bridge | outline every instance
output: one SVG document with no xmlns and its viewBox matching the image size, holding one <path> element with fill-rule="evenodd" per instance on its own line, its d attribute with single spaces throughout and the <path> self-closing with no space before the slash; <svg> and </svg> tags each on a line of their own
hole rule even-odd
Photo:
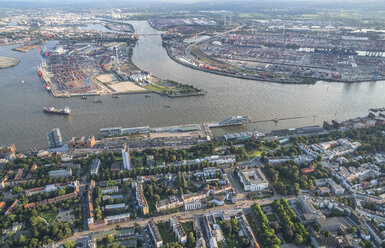
<svg viewBox="0 0 385 248">
<path fill-rule="evenodd" d="M 151 36 L 160 35 L 160 33 L 138 33 L 135 35 L 140 36 Z"/>
</svg>

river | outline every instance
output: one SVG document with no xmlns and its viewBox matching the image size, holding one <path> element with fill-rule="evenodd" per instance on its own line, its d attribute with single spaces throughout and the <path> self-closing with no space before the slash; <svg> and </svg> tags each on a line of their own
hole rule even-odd
<svg viewBox="0 0 385 248">
<path fill-rule="evenodd" d="M 55 127 L 60 128 L 65 142 L 72 136 L 98 135 L 101 127 L 131 127 L 148 125 L 152 127 L 181 124 L 198 123 L 208 121 L 219 121 L 233 115 L 250 115 L 252 120 L 261 120 L 301 116 L 301 119 L 274 122 L 253 123 L 238 127 L 215 129 L 214 134 L 219 135 L 229 132 L 253 130 L 265 131 L 276 129 L 314 125 L 321 125 L 324 120 L 338 119 L 342 120 L 367 114 L 370 107 L 385 107 L 385 81 L 348 84 L 342 83 L 319 82 L 314 85 L 288 85 L 266 82 L 238 79 L 203 72 L 183 66 L 170 59 L 161 44 L 160 32 L 153 29 L 144 21 L 131 21 L 138 34 L 160 34 L 158 35 L 142 35 L 134 49 L 133 60 L 135 64 L 161 78 L 173 80 L 204 88 L 208 91 L 206 96 L 182 98 L 169 98 L 156 95 L 146 98 L 142 95 L 123 95 L 118 100 L 109 96 L 101 97 L 103 104 L 94 104 L 92 97 L 85 101 L 78 98 L 57 99 L 47 93 L 37 74 L 37 67 L 40 63 L 40 58 L 36 49 L 24 54 L 11 51 L 12 46 L 0 46 L 0 56 L 17 58 L 21 61 L 16 67 L 0 70 L 0 144 L 15 143 L 19 150 L 47 147 L 45 133 Z M 68 117 L 63 116 L 47 115 L 42 112 L 43 106 L 71 107 L 72 115 Z M 54 42 L 49 42 L 46 47 L 54 46 Z M 172 108 L 164 108 L 168 104 Z"/>
</svg>

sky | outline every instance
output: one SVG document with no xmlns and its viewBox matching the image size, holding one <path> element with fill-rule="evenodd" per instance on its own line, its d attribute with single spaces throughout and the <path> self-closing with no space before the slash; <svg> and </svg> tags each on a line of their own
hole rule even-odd
<svg viewBox="0 0 385 248">
<path fill-rule="evenodd" d="M 218 8 L 222 6 L 230 5 L 234 7 L 244 7 L 248 5 L 253 6 L 258 6 L 285 7 L 306 6 L 323 7 L 336 6 L 346 8 L 374 8 L 379 7 L 381 10 L 385 5 L 385 0 L 63 0 L 59 1 L 55 0 L 0 0 L 0 7 L 22 7 L 26 8 L 31 7 L 44 7 L 67 6 L 80 5 L 92 7 L 102 7 L 106 6 L 115 7 L 123 7 L 128 5 L 133 6 L 147 6 L 151 7 L 151 5 L 158 6 L 163 3 L 164 5 L 175 3 L 179 5 L 192 5 L 205 7 L 208 6 L 214 6 Z"/>
</svg>

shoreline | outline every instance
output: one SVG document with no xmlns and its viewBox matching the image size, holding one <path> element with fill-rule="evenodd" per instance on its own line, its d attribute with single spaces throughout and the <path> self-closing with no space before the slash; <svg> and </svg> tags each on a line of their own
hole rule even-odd
<svg viewBox="0 0 385 248">
<path fill-rule="evenodd" d="M 198 70 L 204 72 L 210 73 L 223 76 L 241 79 L 256 81 L 277 83 L 280 84 L 292 84 L 311 85 L 315 84 L 320 81 L 339 83 L 352 84 L 357 83 L 370 82 L 385 81 L 385 79 L 372 79 L 349 81 L 337 80 L 323 79 L 319 79 L 308 77 L 309 78 L 303 77 L 302 77 L 305 81 L 306 79 L 313 80 L 315 81 L 313 82 L 308 82 L 292 81 L 294 82 L 286 81 L 280 81 L 266 78 L 260 79 L 252 76 L 235 74 L 231 74 L 217 71 L 206 69 L 201 67 L 195 66 L 191 64 L 183 62 L 179 60 L 173 56 L 172 55 L 169 49 L 169 46 L 165 45 L 163 45 L 166 51 L 168 56 L 174 61 L 179 64 L 186 66 L 192 69 Z"/>
<path fill-rule="evenodd" d="M 6 69 L 11 68 L 19 64 L 20 62 L 20 60 L 13 58 L 6 57 L 0 56 L 0 69 Z"/>
</svg>

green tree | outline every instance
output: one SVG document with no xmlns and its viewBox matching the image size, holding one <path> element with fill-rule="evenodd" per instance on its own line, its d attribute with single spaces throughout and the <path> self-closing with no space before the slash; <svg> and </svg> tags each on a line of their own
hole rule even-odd
<svg viewBox="0 0 385 248">
<path fill-rule="evenodd" d="M 294 241 L 296 245 L 301 245 L 304 241 L 302 236 L 298 234 L 296 234 L 295 239 Z"/>
<path fill-rule="evenodd" d="M 74 248 L 76 245 L 74 241 L 68 241 L 64 244 L 64 248 Z"/>
<path fill-rule="evenodd" d="M 194 236 L 193 232 L 190 232 L 187 238 L 187 243 L 191 245 L 194 245 L 196 242 L 196 240 Z"/>
<path fill-rule="evenodd" d="M 106 239 L 107 244 L 111 244 L 114 240 L 114 237 L 112 235 L 108 235 L 107 234 Z"/>
</svg>

